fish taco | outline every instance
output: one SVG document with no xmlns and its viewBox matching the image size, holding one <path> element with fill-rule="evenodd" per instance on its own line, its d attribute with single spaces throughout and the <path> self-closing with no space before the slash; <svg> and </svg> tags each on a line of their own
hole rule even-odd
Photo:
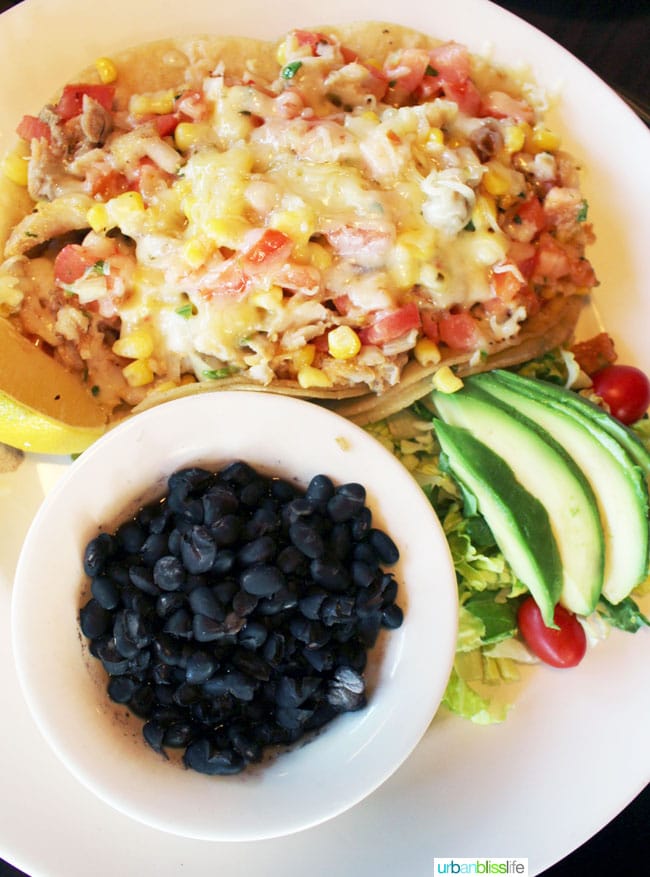
<svg viewBox="0 0 650 877">
<path fill-rule="evenodd" d="M 584 251 L 593 239 L 575 161 L 546 127 L 534 88 L 475 57 L 457 42 L 442 42 L 395 25 L 362 23 L 346 27 L 292 31 L 279 41 L 202 37 L 149 43 L 97 61 L 35 115 L 26 115 L 18 125 L 19 146 L 6 160 L 0 188 L 0 314 L 83 382 L 112 418 L 180 393 L 223 388 L 267 389 L 321 400 L 364 422 L 391 412 L 429 391 L 432 373 L 447 364 L 464 373 L 525 360 L 570 338 L 583 301 L 597 280 Z"/>
</svg>

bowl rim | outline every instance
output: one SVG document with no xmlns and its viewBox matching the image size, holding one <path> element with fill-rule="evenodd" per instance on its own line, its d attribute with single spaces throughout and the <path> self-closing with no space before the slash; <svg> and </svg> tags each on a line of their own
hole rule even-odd
<svg viewBox="0 0 650 877">
<path fill-rule="evenodd" d="M 456 583 L 452 559 L 442 527 L 423 491 L 397 458 L 366 431 L 324 407 L 300 399 L 269 393 L 226 390 L 168 401 L 120 423 L 75 460 L 42 503 L 30 527 L 17 564 L 12 601 L 12 644 L 21 689 L 41 734 L 75 777 L 105 802 L 134 819 L 164 831 L 196 839 L 248 841 L 292 834 L 337 816 L 369 795 L 401 766 L 422 738 L 442 699 L 454 658 L 458 613 Z M 340 716 L 308 745 L 291 750 L 258 773 L 213 778 L 180 769 L 175 772 L 126 726 L 117 747 L 115 730 L 102 719 L 101 701 L 89 704 L 88 695 L 97 684 L 78 657 L 83 639 L 78 627 L 83 547 L 99 527 L 110 529 L 122 512 L 153 492 L 151 475 L 157 473 L 161 494 L 166 475 L 184 465 L 218 465 L 238 458 L 306 484 L 310 476 L 324 471 L 337 482 L 357 480 L 366 486 L 374 523 L 394 536 L 403 554 L 395 569 L 403 600 L 409 592 L 403 625 L 386 637 L 375 690 L 365 710 Z M 183 804 L 182 813 L 166 813 L 160 790 L 167 787 Z M 438 672 L 407 678 L 408 661 L 416 667 L 433 663 Z M 76 716 L 85 732 L 81 741 L 71 732 L 70 716 Z M 435 584 L 430 587 L 426 565 L 435 560 L 438 566 Z M 53 651 L 44 663 L 42 643 L 49 637 Z M 305 790 L 306 783 L 322 780 L 318 794 Z M 118 482 L 121 488 L 107 499 L 102 493 Z M 246 825 L 234 813 L 243 809 L 250 817 Z M 220 806 L 224 787 L 231 804 Z M 41 582 L 46 575 L 51 586 L 43 593 Z M 97 762 L 95 744 L 106 751 Z M 51 665 L 65 670 L 51 678 Z M 287 422 L 301 426 L 287 430 Z M 58 562 L 48 559 L 55 550 Z"/>
</svg>

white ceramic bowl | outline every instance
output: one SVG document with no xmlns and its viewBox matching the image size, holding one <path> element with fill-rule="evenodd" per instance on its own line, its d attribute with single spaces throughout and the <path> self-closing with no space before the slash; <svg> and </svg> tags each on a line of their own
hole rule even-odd
<svg viewBox="0 0 650 877">
<path fill-rule="evenodd" d="M 13 641 L 18 673 L 27 701 L 42 734 L 73 774 L 107 803 L 135 819 L 168 832 L 199 839 L 248 840 L 280 836 L 313 826 L 346 810 L 372 792 L 400 766 L 421 739 L 440 703 L 453 659 L 457 619 L 456 578 L 443 532 L 423 492 L 399 462 L 363 430 L 315 404 L 263 393 L 223 392 L 179 399 L 141 413 L 115 428 L 76 460 L 41 506 L 28 533 L 17 569 L 13 598 Z M 398 603 L 404 608 L 404 624 L 382 636 L 383 647 L 374 651 L 367 670 L 369 706 L 337 717 L 317 737 L 254 770 L 229 777 L 208 777 L 161 758 L 141 740 L 141 723 L 108 699 L 102 664 L 88 654 L 77 620 L 85 580 L 82 563 L 85 544 L 102 528 L 110 530 L 126 511 L 162 492 L 167 474 L 188 464 L 219 468 L 235 458 L 306 485 L 313 475 L 324 472 L 338 484 L 358 480 L 366 486 L 374 524 L 390 533 L 402 553 L 394 572 L 400 584 Z"/>
</svg>

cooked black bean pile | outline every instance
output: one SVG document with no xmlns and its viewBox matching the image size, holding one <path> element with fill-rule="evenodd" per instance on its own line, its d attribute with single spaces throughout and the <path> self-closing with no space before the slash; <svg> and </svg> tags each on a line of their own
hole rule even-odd
<svg viewBox="0 0 650 877">
<path fill-rule="evenodd" d="M 111 534 L 103 532 L 86 545 L 84 572 L 90 577 L 92 596 L 80 611 L 80 627 L 109 676 L 108 695 L 144 720 L 143 737 L 153 749 L 164 754 L 166 747 L 183 749 L 185 766 L 206 774 L 232 774 L 261 759 L 266 746 L 290 744 L 344 712 L 366 706 L 364 671 L 369 651 L 382 628 L 399 628 L 404 615 L 396 602 L 398 582 L 381 567 L 396 564 L 399 552 L 389 535 L 373 527 L 364 487 L 353 482 L 336 487 L 326 475 L 315 475 L 304 492 L 282 479 L 266 477 L 239 460 L 215 473 L 196 467 L 179 470 L 169 478 L 167 496 L 145 507 Z"/>
</svg>

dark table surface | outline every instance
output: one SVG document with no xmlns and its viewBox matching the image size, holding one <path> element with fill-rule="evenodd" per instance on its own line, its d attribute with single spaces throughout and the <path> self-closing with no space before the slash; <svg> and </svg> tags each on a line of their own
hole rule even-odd
<svg viewBox="0 0 650 877">
<path fill-rule="evenodd" d="M 641 0 L 502 0 L 498 4 L 526 20 L 554 39 L 582 61 L 625 98 L 642 114 L 647 111 L 650 104 L 650 4 Z M 600 832 L 569 856 L 544 873 L 544 877 L 571 877 L 587 874 L 593 877 L 643 873 L 650 857 L 650 786 L 648 786 L 623 812 Z M 0 877 L 22 874 L 10 865 L 0 860 Z M 10 0 L 0 0 L 0 12 L 16 4 Z M 62 864 L 62 870 L 54 877 L 64 877 L 65 868 Z"/>
</svg>

